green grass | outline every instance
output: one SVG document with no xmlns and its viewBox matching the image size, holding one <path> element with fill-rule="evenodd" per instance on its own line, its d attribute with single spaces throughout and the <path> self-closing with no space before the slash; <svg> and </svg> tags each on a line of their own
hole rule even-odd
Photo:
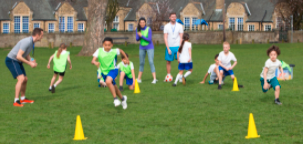
<svg viewBox="0 0 303 144">
<path fill-rule="evenodd" d="M 16 82 L 4 64 L 4 59 L 10 50 L 0 48 L 0 56 L 2 60 L 0 64 L 1 71 L 0 80 L 1 90 L 0 95 L 2 103 L 0 105 L 0 144 L 13 143 L 31 144 L 80 143 L 96 144 L 105 143 L 191 143 L 241 143 L 258 143 L 262 144 L 269 143 L 303 143 L 303 126 L 302 122 L 303 116 L 302 83 L 303 75 L 299 74 L 303 71 L 302 52 L 303 54 L 302 44 L 279 44 L 282 53 L 279 59 L 297 65 L 294 69 L 294 80 L 280 82 L 282 86 L 280 100 L 284 102 L 282 106 L 273 105 L 274 93 L 272 89 L 266 94 L 262 93 L 259 79 L 262 68 L 267 59 L 266 50 L 270 45 L 255 45 L 231 45 L 231 51 L 237 56 L 238 64 L 234 70 L 239 83 L 245 86 L 240 92 L 231 92 L 232 82 L 228 76 L 222 90 L 218 92 L 217 85 L 199 84 L 216 54 L 222 50 L 222 45 L 193 45 L 193 59 L 194 67 L 192 75 L 188 77 L 186 87 L 180 84 L 174 88 L 171 84 L 162 82 L 166 74 L 166 63 L 164 59 L 164 45 L 155 48 L 155 63 L 158 81 L 156 85 L 151 84 L 152 78 L 148 62 L 146 60 L 145 71 L 143 75 L 140 95 L 128 90 L 122 93 L 128 96 L 128 109 L 124 110 L 120 107 L 114 108 L 113 99 L 108 89 L 98 88 L 96 80 L 96 67 L 90 64 L 92 57 L 77 57 L 80 47 L 70 48 L 73 70 L 67 70 L 65 78 L 57 88 L 55 95 L 47 91 L 53 71 L 46 68 L 48 59 L 56 49 L 36 48 L 35 55 L 39 66 L 35 69 L 25 66 L 29 81 L 26 96 L 31 99 L 35 100 L 35 104 L 27 104 L 22 108 L 13 107 L 14 87 Z M 253 113 L 260 138 L 246 140 L 249 113 Z M 134 62 L 136 75 L 139 67 L 138 45 L 130 45 L 126 47 L 117 45 L 130 55 L 130 60 Z M 79 142 L 73 140 L 77 115 L 81 116 L 84 132 L 88 140 Z M 177 71 L 177 62 L 172 63 L 172 73 L 175 78 Z"/>
</svg>

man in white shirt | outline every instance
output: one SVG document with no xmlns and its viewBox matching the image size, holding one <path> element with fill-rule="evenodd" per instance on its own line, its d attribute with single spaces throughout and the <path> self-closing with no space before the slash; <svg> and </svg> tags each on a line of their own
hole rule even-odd
<svg viewBox="0 0 303 144">
<path fill-rule="evenodd" d="M 182 41 L 183 34 L 183 32 L 184 34 L 182 25 L 176 22 L 177 16 L 175 12 L 171 13 L 169 18 L 170 20 L 170 22 L 164 26 L 164 39 L 166 47 L 165 58 L 165 59 L 167 62 L 166 66 L 167 70 L 167 76 L 171 76 L 171 62 L 177 59 L 177 53 Z"/>
</svg>

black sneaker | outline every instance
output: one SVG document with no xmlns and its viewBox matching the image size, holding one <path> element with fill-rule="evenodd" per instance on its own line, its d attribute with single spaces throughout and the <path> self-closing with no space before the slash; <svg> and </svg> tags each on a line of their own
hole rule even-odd
<svg viewBox="0 0 303 144">
<path fill-rule="evenodd" d="M 273 101 L 275 102 L 275 104 L 279 105 L 283 105 L 282 104 L 279 100 L 278 98 L 277 100 Z"/>
<path fill-rule="evenodd" d="M 51 89 L 51 92 L 54 93 L 55 93 L 55 89 L 54 84 Z"/>
<path fill-rule="evenodd" d="M 221 90 L 222 88 L 222 86 L 220 85 L 218 85 L 218 90 Z"/>
<path fill-rule="evenodd" d="M 238 85 L 239 88 L 243 88 L 245 86 L 241 85 Z"/>
<path fill-rule="evenodd" d="M 121 86 L 120 85 L 119 89 L 122 93 L 123 90 L 123 87 Z"/>
<path fill-rule="evenodd" d="M 49 91 L 52 91 L 50 88 Z"/>
<path fill-rule="evenodd" d="M 174 87 L 176 87 L 176 84 L 171 85 Z"/>
</svg>

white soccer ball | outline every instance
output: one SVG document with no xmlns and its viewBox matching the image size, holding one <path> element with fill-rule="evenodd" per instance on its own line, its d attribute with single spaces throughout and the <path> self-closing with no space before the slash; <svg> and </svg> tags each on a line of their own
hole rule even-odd
<svg viewBox="0 0 303 144">
<path fill-rule="evenodd" d="M 167 75 L 165 79 L 166 82 L 172 82 L 173 81 L 173 77 L 171 75 Z"/>
</svg>

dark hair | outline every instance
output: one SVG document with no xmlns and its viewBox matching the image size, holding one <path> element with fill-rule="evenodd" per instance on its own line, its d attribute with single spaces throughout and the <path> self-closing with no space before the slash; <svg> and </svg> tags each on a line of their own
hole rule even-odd
<svg viewBox="0 0 303 144">
<path fill-rule="evenodd" d="M 103 43 L 106 41 L 108 41 L 112 43 L 113 45 L 113 39 L 109 37 L 105 37 L 103 41 Z"/>
<path fill-rule="evenodd" d="M 35 28 L 32 33 L 32 36 L 36 36 L 37 34 L 40 35 L 42 34 L 40 33 L 44 30 L 40 28 Z"/>
<path fill-rule="evenodd" d="M 138 22 L 137 31 L 140 32 L 141 30 L 140 21 L 144 20 L 146 24 L 146 19 L 142 17 L 143 18 L 140 18 Z"/>
<path fill-rule="evenodd" d="M 280 55 L 280 52 L 281 54 L 279 47 L 274 45 L 270 47 L 267 51 L 267 55 L 269 56 L 269 54 L 273 51 L 274 51 L 278 54 L 276 55 Z"/>
<path fill-rule="evenodd" d="M 60 58 L 60 55 L 64 48 L 65 49 L 68 47 L 63 43 L 61 43 L 56 56 L 58 57 L 56 58 Z"/>
<path fill-rule="evenodd" d="M 121 59 L 125 59 L 124 55 L 121 54 Z M 127 53 L 124 54 L 128 57 L 127 58 L 129 57 Z"/>
<path fill-rule="evenodd" d="M 215 59 L 217 59 L 219 55 L 220 54 L 216 54 L 215 57 Z"/>
<path fill-rule="evenodd" d="M 172 12 L 168 15 L 170 16 L 173 15 L 177 15 L 176 12 Z"/>
<path fill-rule="evenodd" d="M 188 33 L 184 33 L 183 35 L 183 39 L 181 45 L 178 50 L 179 54 L 180 53 L 182 52 L 185 41 L 188 41 L 189 39 L 189 34 Z"/>
</svg>

